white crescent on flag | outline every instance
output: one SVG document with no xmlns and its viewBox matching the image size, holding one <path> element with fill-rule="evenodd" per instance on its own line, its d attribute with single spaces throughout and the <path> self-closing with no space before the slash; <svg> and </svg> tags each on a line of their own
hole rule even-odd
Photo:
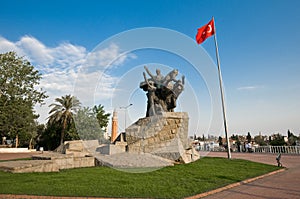
<svg viewBox="0 0 300 199">
<path fill-rule="evenodd" d="M 211 33 L 212 32 L 212 28 L 210 24 L 208 25 L 209 29 L 207 32 L 207 33 Z"/>
</svg>

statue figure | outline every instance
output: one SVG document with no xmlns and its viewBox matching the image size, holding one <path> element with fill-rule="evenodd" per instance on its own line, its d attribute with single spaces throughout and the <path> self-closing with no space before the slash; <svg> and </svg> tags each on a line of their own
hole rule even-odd
<svg viewBox="0 0 300 199">
<path fill-rule="evenodd" d="M 161 75 L 161 73 L 160 69 L 156 69 L 156 76 L 153 75 L 145 65 L 144 67 L 145 69 L 149 76 L 150 76 L 152 81 L 156 84 L 158 88 L 160 88 L 162 84 L 164 79 L 163 75 Z"/>
<path fill-rule="evenodd" d="M 173 88 L 174 93 L 176 96 L 176 98 L 180 95 L 184 88 L 185 76 L 182 76 L 182 80 L 177 80 Z"/>
<path fill-rule="evenodd" d="M 178 70 L 176 69 L 175 69 L 173 70 L 167 74 L 168 75 L 164 78 L 163 83 L 165 86 L 171 89 L 173 88 L 171 88 L 173 85 L 169 83 L 173 81 L 176 82 L 176 79 L 175 79 L 178 74 Z"/>
<path fill-rule="evenodd" d="M 176 101 L 178 97 L 184 89 L 184 81 L 185 77 L 183 75 L 181 80 L 176 80 L 176 76 L 178 75 L 178 71 L 179 70 L 175 69 L 170 72 L 164 77 L 161 73 L 159 69 L 156 69 L 156 75 L 153 75 L 145 65 L 144 67 L 150 78 L 148 79 L 143 71 L 144 81 L 140 83 L 140 88 L 141 88 L 148 93 L 146 94 L 148 99 L 147 104 L 147 108 L 146 117 L 155 115 L 159 114 L 163 112 L 173 112 L 176 105 Z"/>
<path fill-rule="evenodd" d="M 144 79 L 148 87 L 147 90 L 148 91 L 147 96 L 148 100 L 147 105 L 147 111 L 146 116 L 148 117 L 150 115 L 156 115 L 155 109 L 154 106 L 155 103 L 154 102 L 156 88 L 153 81 L 149 82 L 146 76 L 145 72 L 143 72 Z"/>
</svg>

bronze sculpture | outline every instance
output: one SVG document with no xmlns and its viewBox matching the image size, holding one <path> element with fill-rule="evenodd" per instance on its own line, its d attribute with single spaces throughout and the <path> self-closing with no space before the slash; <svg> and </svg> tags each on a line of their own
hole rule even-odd
<svg viewBox="0 0 300 199">
<path fill-rule="evenodd" d="M 174 112 L 174 108 L 176 107 L 176 101 L 178 97 L 184 89 L 185 78 L 183 75 L 181 80 L 176 80 L 176 76 L 178 75 L 178 71 L 179 70 L 175 69 L 170 72 L 164 77 L 161 73 L 159 69 L 156 69 L 156 75 L 153 75 L 145 65 L 144 67 L 150 78 L 147 78 L 146 73 L 143 71 L 144 81 L 140 83 L 140 88 L 147 92 L 147 99 L 148 97 L 146 117 L 157 115 L 163 112 Z"/>
</svg>

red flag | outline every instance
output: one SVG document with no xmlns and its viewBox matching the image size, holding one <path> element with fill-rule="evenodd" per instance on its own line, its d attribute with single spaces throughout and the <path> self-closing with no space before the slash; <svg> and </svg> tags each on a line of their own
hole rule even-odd
<svg viewBox="0 0 300 199">
<path fill-rule="evenodd" d="M 201 44 L 203 42 L 209 37 L 215 34 L 214 21 L 214 19 L 212 19 L 209 23 L 198 29 L 198 32 L 196 36 L 196 40 L 198 44 Z"/>
</svg>

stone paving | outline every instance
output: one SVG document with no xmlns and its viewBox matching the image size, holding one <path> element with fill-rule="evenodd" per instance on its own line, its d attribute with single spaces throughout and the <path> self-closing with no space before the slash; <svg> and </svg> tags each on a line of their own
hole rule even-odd
<svg viewBox="0 0 300 199">
<path fill-rule="evenodd" d="M 105 166 L 107 166 L 117 168 L 159 168 L 169 166 L 174 166 L 173 161 L 159 157 L 159 156 L 152 155 L 148 153 L 129 153 L 125 152 L 123 153 L 116 154 L 110 155 L 99 155 L 95 154 L 95 156 L 99 162 Z"/>
<path fill-rule="evenodd" d="M 240 198 L 247 199 L 300 199 L 300 156 L 294 155 L 288 155 L 282 154 L 281 161 L 283 166 L 287 168 L 285 171 L 253 181 L 253 182 L 244 184 L 209 196 L 205 197 L 205 199 L 230 199 Z M 232 158 L 246 159 L 249 160 L 268 164 L 277 165 L 275 158 L 276 158 L 276 154 L 272 154 L 236 153 L 232 153 Z M 215 157 L 227 157 L 226 153 L 211 152 L 206 156 Z"/>
</svg>

